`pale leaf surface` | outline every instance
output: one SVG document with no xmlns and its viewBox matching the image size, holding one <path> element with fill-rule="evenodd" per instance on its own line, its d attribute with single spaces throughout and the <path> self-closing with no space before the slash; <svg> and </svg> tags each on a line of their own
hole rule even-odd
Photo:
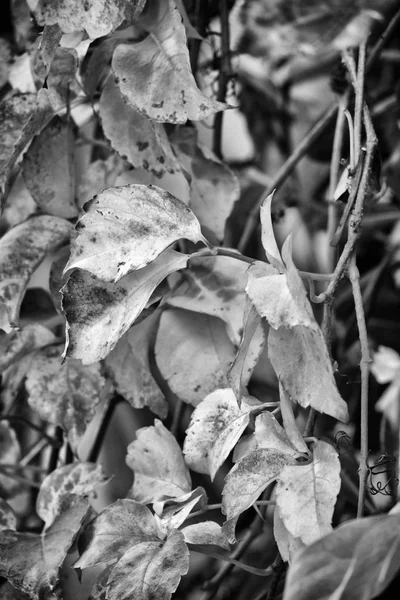
<svg viewBox="0 0 400 600">
<path fill-rule="evenodd" d="M 130 600 L 134 598 L 138 600 L 169 600 L 173 592 L 177 589 L 182 575 L 187 573 L 189 566 L 189 551 L 185 542 L 182 532 L 174 529 L 164 542 L 144 542 L 129 549 L 119 561 L 112 571 L 107 583 L 107 600 Z"/>
<path fill-rule="evenodd" d="M 90 364 L 106 357 L 115 347 L 118 341 L 128 330 L 146 306 L 152 294 L 163 279 L 173 272 L 186 267 L 188 255 L 182 254 L 168 248 L 154 261 L 144 268 L 129 274 L 116 284 L 107 283 L 82 270 L 74 270 L 63 290 L 63 308 L 67 321 L 67 330 L 66 355 L 75 358 L 81 359 L 84 364 Z"/>
<path fill-rule="evenodd" d="M 281 382 L 279 382 L 280 406 L 284 429 L 290 445 L 299 452 L 304 453 L 308 453 L 308 447 L 304 441 L 296 423 L 293 411 L 292 403 L 288 393 L 286 391 Z"/>
<path fill-rule="evenodd" d="M 213 480 L 216 473 L 234 447 L 249 423 L 250 412 L 245 409 L 246 405 L 242 404 L 243 410 L 239 408 L 235 395 L 230 388 L 216 390 L 209 395 L 194 409 L 184 443 L 184 452 L 186 462 L 191 469 L 197 472 L 209 474 Z"/>
<path fill-rule="evenodd" d="M 377 381 L 381 384 L 389 383 L 398 377 L 400 373 L 400 356 L 395 350 L 389 347 L 379 346 L 378 351 L 374 353 L 371 367 L 371 371 Z"/>
<path fill-rule="evenodd" d="M 282 255 L 286 268 L 286 272 L 287 284 L 298 310 L 302 317 L 302 322 L 296 323 L 307 326 L 312 329 L 316 329 L 317 326 L 311 305 L 307 297 L 306 291 L 299 273 L 292 259 L 292 234 L 290 234 L 284 243 L 282 249 Z M 309 321 L 307 324 L 307 318 Z"/>
<path fill-rule="evenodd" d="M 305 544 L 309 545 L 332 530 L 332 517 L 341 482 L 340 475 L 340 462 L 336 450 L 329 444 L 319 440 L 313 447 L 313 460 L 310 464 L 286 465 L 279 476 L 276 493 L 277 508 L 285 526 L 292 535 L 301 539 Z"/>
<path fill-rule="evenodd" d="M 88 547 L 73 567 L 84 569 L 95 565 L 118 560 L 130 547 L 149 541 L 159 543 L 157 524 L 151 512 L 146 506 L 130 499 L 125 499 L 117 501 L 103 510 L 92 523 L 89 530 L 90 542 Z"/>
<path fill-rule="evenodd" d="M 14 512 L 10 505 L 2 498 L 0 498 L 0 531 L 7 530 L 15 530 L 16 528 L 17 520 Z"/>
<path fill-rule="evenodd" d="M 81 207 L 91 199 L 105 190 L 116 185 L 117 178 L 127 167 L 127 163 L 116 153 L 112 153 L 106 160 L 99 159 L 92 162 L 85 171 L 80 179 L 77 189 L 77 195 L 78 205 Z"/>
<path fill-rule="evenodd" d="M 171 530 L 179 528 L 184 522 L 190 513 L 194 508 L 200 510 L 206 507 L 207 499 L 205 490 L 201 487 L 197 487 L 196 489 L 183 495 L 178 498 L 168 499 L 169 500 L 155 502 L 153 506 L 160 531 L 166 536 Z"/>
<path fill-rule="evenodd" d="M 272 449 L 289 455 L 293 457 L 299 457 L 299 452 L 292 445 L 285 430 L 270 412 L 266 411 L 256 417 L 255 422 L 255 428 L 254 437 L 258 448 Z"/>
<path fill-rule="evenodd" d="M 224 534 L 220 525 L 213 521 L 205 521 L 203 522 L 189 525 L 181 529 L 185 539 L 185 542 L 189 544 L 200 545 L 216 545 L 229 550 L 230 546 Z"/>
<path fill-rule="evenodd" d="M 273 525 L 273 529 L 274 537 L 278 547 L 281 556 L 284 561 L 291 563 L 295 552 L 301 550 L 305 545 L 300 538 L 295 538 L 286 528 L 279 514 L 277 508 L 274 512 Z"/>
<path fill-rule="evenodd" d="M 76 237 L 72 240 L 71 256 L 65 270 L 78 267 L 86 270 L 104 281 L 116 283 L 129 272 L 143 268 L 154 260 L 169 246 L 180 239 L 185 238 L 195 243 L 204 241 L 197 218 L 185 204 L 161 188 L 155 186 L 133 185 L 109 188 L 85 205 L 86 213 L 79 221 L 76 227 Z"/>
<path fill-rule="evenodd" d="M 0 421 L 0 464 L 6 464 L 17 465 L 21 455 L 21 449 L 14 429 L 9 425 L 7 421 Z M 12 497 L 20 487 L 20 485 L 15 479 L 0 472 L 0 495 L 4 498 Z"/>
<path fill-rule="evenodd" d="M 32 274 L 48 253 L 68 242 L 73 226 L 66 220 L 52 216 L 38 216 L 18 225 L 6 233 L 0 240 L 0 328 L 7 332 L 18 325 L 20 307 L 27 285 Z"/>
<path fill-rule="evenodd" d="M 23 357 L 35 350 L 57 342 L 56 336 L 48 329 L 39 323 L 31 323 L 20 329 L 13 331 L 9 334 L 0 335 L 0 373 L 2 373 L 11 365 L 17 362 Z"/>
<path fill-rule="evenodd" d="M 155 425 L 139 429 L 136 433 L 137 439 L 128 446 L 126 461 L 128 465 L 134 472 L 135 476 L 131 494 L 134 499 L 145 504 L 170 497 L 176 498 L 191 491 L 191 481 L 189 471 L 185 463 L 180 447 L 173 434 L 168 431 L 160 421 L 156 418 Z"/>
<path fill-rule="evenodd" d="M 209 98 L 202 93 L 197 86 L 191 70 L 185 30 L 181 16 L 173 0 L 149 0 L 137 24 L 148 34 L 142 41 L 129 44 L 120 44 L 114 52 L 112 66 L 122 93 L 135 110 L 157 122 L 184 123 L 189 119 L 193 121 L 201 120 L 227 107 L 226 105 Z"/>
<path fill-rule="evenodd" d="M 276 242 L 271 215 L 271 208 L 273 197 L 273 192 L 263 202 L 260 209 L 261 231 L 261 236 L 262 242 L 267 258 L 272 266 L 276 268 L 280 272 L 284 272 L 284 267 L 279 249 Z"/>
</svg>

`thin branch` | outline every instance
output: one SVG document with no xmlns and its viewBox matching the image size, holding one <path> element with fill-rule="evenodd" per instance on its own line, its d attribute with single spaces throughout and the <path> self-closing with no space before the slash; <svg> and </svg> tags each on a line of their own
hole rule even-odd
<svg viewBox="0 0 400 600">
<path fill-rule="evenodd" d="M 356 164 L 357 163 L 361 147 L 362 131 L 362 124 L 364 101 L 364 88 L 365 72 L 366 50 L 366 40 L 360 43 L 359 51 L 357 75 L 355 90 L 355 101 L 354 124 L 355 159 Z"/>
<path fill-rule="evenodd" d="M 105 436 L 115 410 L 116 406 L 121 399 L 120 397 L 116 396 L 111 396 L 105 400 L 101 416 L 100 421 L 96 434 L 92 447 L 88 455 L 86 460 L 90 462 L 96 462 L 102 446 L 104 441 Z"/>
<path fill-rule="evenodd" d="M 375 64 L 381 53 L 383 49 L 390 40 L 397 27 L 400 23 L 400 8 L 395 14 L 389 23 L 386 29 L 381 36 L 371 51 L 368 58 L 366 65 L 366 70 L 368 73 Z"/>
<path fill-rule="evenodd" d="M 219 72 L 219 79 L 217 100 L 224 103 L 226 100 L 228 85 L 232 72 L 231 68 L 230 49 L 230 35 L 229 12 L 227 0 L 219 0 L 221 28 L 221 62 Z M 220 111 L 215 115 L 214 127 L 213 152 L 220 158 L 222 158 L 222 130 L 224 111 Z"/>
<path fill-rule="evenodd" d="M 54 448 L 59 449 L 62 445 L 62 440 L 56 439 L 50 436 L 44 431 L 42 427 L 39 426 L 25 418 L 21 416 L 15 415 L 0 415 L 0 421 L 7 421 L 11 423 L 22 423 L 26 425 L 32 429 L 38 432 L 44 440 Z"/>
<path fill-rule="evenodd" d="M 183 401 L 175 395 L 175 403 L 172 422 L 171 424 L 170 431 L 174 436 L 175 437 L 177 437 L 180 425 L 180 421 L 184 405 Z"/>
<path fill-rule="evenodd" d="M 0 473 L 4 476 L 14 480 L 24 485 L 35 488 L 39 489 L 41 484 L 37 482 L 28 479 L 22 476 L 21 476 L 14 472 L 10 472 L 6 467 L 5 469 L 3 465 L 0 465 Z"/>
</svg>

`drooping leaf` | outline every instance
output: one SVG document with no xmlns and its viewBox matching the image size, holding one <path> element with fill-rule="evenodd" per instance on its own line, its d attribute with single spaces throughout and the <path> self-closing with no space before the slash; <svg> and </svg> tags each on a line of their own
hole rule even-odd
<svg viewBox="0 0 400 600">
<path fill-rule="evenodd" d="M 302 549 L 305 545 L 300 538 L 292 536 L 292 535 L 286 528 L 279 514 L 278 509 L 275 509 L 274 514 L 273 528 L 274 536 L 276 542 L 281 556 L 284 561 L 291 563 L 296 552 Z"/>
<path fill-rule="evenodd" d="M 167 248 L 156 260 L 147 266 L 126 276 L 116 284 L 107 283 L 82 270 L 74 270 L 63 290 L 63 308 L 67 321 L 67 330 L 66 355 L 75 358 L 81 359 L 84 364 L 90 364 L 106 357 L 115 347 L 119 339 L 123 336 L 145 307 L 155 289 L 169 274 L 186 267 L 188 256 Z"/>
<path fill-rule="evenodd" d="M 286 431 L 278 422 L 274 416 L 270 412 L 266 411 L 256 417 L 255 422 L 255 429 L 254 436 L 257 447 L 262 448 L 275 450 L 294 457 L 298 457 L 300 452 L 291 444 Z"/>
<path fill-rule="evenodd" d="M 351 600 L 369 600 L 380 595 L 394 578 L 400 567 L 400 538 L 399 534 L 400 514 L 375 516 L 349 521 L 295 555 L 287 575 L 284 600 L 329 600 L 335 598 L 351 598 Z"/>
<path fill-rule="evenodd" d="M 185 542 L 182 532 L 175 530 L 170 533 L 165 542 L 157 541 L 144 542 L 129 549 L 123 556 L 112 571 L 107 583 L 107 599 L 112 600 L 130 600 L 134 598 L 138 600 L 169 600 L 173 592 L 177 589 L 182 575 L 187 573 L 189 566 L 189 551 Z"/>
<path fill-rule="evenodd" d="M 235 350 L 227 335 L 224 323 L 219 319 L 198 313 L 172 308 L 162 312 L 155 348 L 156 361 L 162 375 L 174 393 L 184 401 L 195 406 L 203 400 L 205 396 L 219 388 L 228 387 L 226 374 L 229 367 L 234 358 Z"/>
<path fill-rule="evenodd" d="M 220 525 L 213 521 L 205 521 L 203 522 L 189 525 L 181 529 L 186 543 L 194 545 L 216 545 L 229 550 L 230 546 L 224 534 Z"/>
<path fill-rule="evenodd" d="M 75 171 L 73 151 L 74 147 L 74 137 L 71 127 L 57 118 L 51 121 L 49 125 L 34 139 L 23 159 L 23 174 L 26 185 L 36 203 L 44 212 L 68 219 L 77 216 L 78 209 L 75 203 Z"/>
<path fill-rule="evenodd" d="M 196 489 L 179 497 L 153 503 L 153 509 L 155 512 L 159 529 L 165 537 L 174 529 L 178 529 L 184 522 L 190 513 L 195 508 L 198 510 L 205 509 L 207 502 L 207 498 L 205 490 L 201 487 L 197 487 Z"/>
<path fill-rule="evenodd" d="M 285 526 L 292 536 L 300 538 L 307 545 L 312 543 L 332 530 L 331 523 L 336 499 L 340 489 L 340 462 L 336 450 L 328 443 L 318 440 L 313 446 L 313 460 L 310 464 L 286 465 L 279 475 L 276 493 L 277 508 Z"/>
<path fill-rule="evenodd" d="M 129 499 L 119 500 L 106 508 L 96 517 L 89 530 L 90 542 L 88 547 L 73 567 L 84 569 L 101 563 L 115 562 L 130 548 L 138 544 L 149 542 L 159 543 L 157 524 L 150 510 L 144 505 Z"/>
<path fill-rule="evenodd" d="M 54 216 L 37 216 L 15 227 L 6 233 L 0 240 L 0 328 L 9 333 L 18 323 L 20 306 L 31 275 L 47 254 L 66 243 L 69 239 L 72 227 L 68 221 Z"/>
<path fill-rule="evenodd" d="M 158 316 L 155 318 L 149 317 L 132 327 L 128 331 L 119 341 L 116 347 L 106 358 L 105 364 L 118 393 L 122 395 L 134 408 L 141 408 L 147 406 L 162 419 L 166 418 L 168 410 L 168 405 L 162 392 L 151 374 L 149 360 L 149 345 L 151 332 L 157 324 Z"/>
<path fill-rule="evenodd" d="M 233 209 L 235 203 L 238 199 L 240 194 L 239 184 L 233 172 L 224 164 L 204 145 L 198 143 L 196 130 L 192 128 L 180 128 L 176 134 L 172 136 L 171 140 L 182 166 L 190 176 L 190 207 L 199 220 L 202 226 L 212 233 L 219 242 L 223 241 L 226 222 Z"/>
<path fill-rule="evenodd" d="M 154 122 L 135 110 L 123 99 L 117 86 L 111 76 L 103 89 L 100 100 L 99 113 L 101 118 L 104 133 L 114 149 L 134 167 L 141 167 L 152 174 L 157 178 L 162 178 L 166 172 L 180 171 L 180 166 L 174 154 L 164 128 L 162 124 Z"/>
<path fill-rule="evenodd" d="M 0 421 L 0 467 L 2 464 L 9 465 L 17 465 L 21 455 L 21 449 L 14 429 L 10 427 L 7 421 Z M 14 479 L 1 472 L 0 474 L 0 493 L 1 497 L 6 498 L 12 497 L 21 485 Z"/>
<path fill-rule="evenodd" d="M 289 442 L 293 448 L 302 453 L 308 453 L 308 448 L 302 437 L 295 420 L 292 405 L 290 398 L 281 382 L 279 382 L 280 404 L 282 418 L 285 432 Z"/>
<path fill-rule="evenodd" d="M 176 498 L 191 491 L 191 478 L 187 467 L 184 461 L 181 449 L 173 434 L 172 435 L 157 418 L 154 426 L 141 428 L 136 433 L 137 439 L 128 446 L 126 461 L 128 465 L 134 472 L 135 476 L 131 494 L 134 499 L 145 504 L 168 498 Z"/>
<path fill-rule="evenodd" d="M 108 479 L 104 473 L 101 466 L 94 463 L 82 462 L 59 467 L 43 479 L 36 502 L 36 512 L 45 523 L 45 528 L 48 529 L 55 519 L 66 496 L 72 494 L 80 496 L 88 496 L 98 487 L 106 483 Z"/>
<path fill-rule="evenodd" d="M 188 239 L 195 243 L 204 241 L 197 219 L 187 206 L 167 192 L 155 186 L 129 185 L 107 189 L 85 206 L 87 212 L 76 225 L 77 234 L 72 243 L 71 254 L 66 270 L 78 267 L 86 270 L 104 281 L 116 283 L 129 272 L 143 268 L 155 259 L 170 245 L 182 238 Z"/>
<path fill-rule="evenodd" d="M 184 443 L 185 461 L 191 469 L 197 472 L 209 474 L 213 481 L 217 471 L 232 450 L 249 423 L 250 414 L 248 406 L 243 403 L 239 409 L 235 395 L 230 388 L 216 390 L 208 395 L 194 410 Z"/>
<path fill-rule="evenodd" d="M 17 521 L 15 514 L 13 510 L 9 504 L 2 498 L 0 498 L 0 531 L 5 530 L 15 530 Z"/>
<path fill-rule="evenodd" d="M 157 122 L 185 123 L 187 119 L 195 121 L 204 119 L 218 111 L 225 109 L 226 105 L 209 98 L 200 91 L 191 72 L 185 30 L 180 14 L 173 0 L 149 0 L 137 23 L 137 25 L 148 34 L 142 41 L 129 44 L 120 44 L 113 53 L 112 67 L 122 94 L 135 110 Z"/>
<path fill-rule="evenodd" d="M 70 495 L 63 502 L 60 507 L 60 511 L 51 527 L 41 534 L 21 533 L 10 531 L 3 531 L 0 537 L 0 575 L 7 578 L 16 588 L 28 594 L 30 598 L 37 600 L 44 598 L 55 599 L 54 589 L 58 580 L 58 571 L 80 528 L 88 508 L 88 501 L 82 497 Z"/>
<path fill-rule="evenodd" d="M 55 343 L 57 340 L 56 336 L 48 329 L 38 323 L 29 324 L 17 331 L 13 331 L 9 334 L 0 336 L 0 373 L 2 373 L 11 365 L 19 361 L 24 356 L 35 350 Z"/>
<path fill-rule="evenodd" d="M 73 0 L 39 0 L 35 12 L 36 19 L 40 25 L 53 25 L 58 24 L 61 29 L 64 33 L 70 33 L 85 30 L 91 39 L 95 39 L 106 35 L 110 33 L 120 25 L 125 19 L 129 22 L 136 18 L 140 13 L 145 3 L 145 0 L 119 0 L 115 1 L 105 0 L 88 0 L 84 3 L 77 3 Z"/>
<path fill-rule="evenodd" d="M 261 237 L 263 246 L 268 260 L 272 266 L 280 272 L 284 272 L 284 267 L 279 249 L 277 245 L 273 228 L 271 214 L 271 207 L 274 194 L 272 192 L 263 202 L 260 209 L 261 231 Z"/>
<path fill-rule="evenodd" d="M 52 346 L 38 351 L 33 358 L 26 377 L 26 388 L 28 395 L 28 401 L 33 410 L 37 412 L 42 419 L 50 423 L 61 426 L 66 432 L 72 448 L 76 450 L 78 444 L 86 429 L 88 423 L 92 420 L 97 405 L 100 401 L 105 382 L 99 362 L 85 367 L 79 360 L 68 359 L 61 365 L 62 346 Z"/>
</svg>

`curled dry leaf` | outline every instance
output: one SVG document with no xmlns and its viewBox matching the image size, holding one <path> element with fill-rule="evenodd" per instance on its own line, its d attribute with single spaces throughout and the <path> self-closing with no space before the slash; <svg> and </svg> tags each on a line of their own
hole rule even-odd
<svg viewBox="0 0 400 600">
<path fill-rule="evenodd" d="M 201 120 L 228 107 L 226 105 L 211 99 L 204 95 L 198 88 L 191 70 L 185 30 L 181 16 L 173 0 L 148 0 L 145 8 L 136 24 L 148 34 L 142 41 L 119 45 L 113 53 L 112 67 L 122 94 L 135 110 L 157 122 L 184 123 L 189 119 L 193 121 Z"/>
<path fill-rule="evenodd" d="M 332 530 L 331 523 L 336 499 L 340 489 L 340 462 L 336 450 L 327 442 L 317 441 L 313 449 L 313 460 L 310 464 L 286 465 L 279 475 L 276 493 L 277 508 L 285 526 L 291 535 L 308 545 L 314 542 Z"/>
<path fill-rule="evenodd" d="M 197 487 L 196 489 L 177 498 L 169 499 L 165 501 L 158 501 L 153 504 L 153 509 L 156 514 L 156 518 L 160 532 L 165 536 L 174 529 L 178 529 L 184 522 L 190 513 L 195 508 L 198 510 L 205 509 L 207 502 L 207 498 L 205 490 L 201 487 Z"/>
<path fill-rule="evenodd" d="M 23 357 L 35 350 L 55 343 L 57 340 L 56 336 L 48 329 L 38 323 L 29 324 L 17 331 L 12 331 L 9 335 L 0 335 L 0 373 L 2 373 L 11 365 L 17 362 Z"/>
<path fill-rule="evenodd" d="M 164 426 L 157 418 L 154 423 L 156 425 L 139 429 L 136 434 L 137 439 L 128 446 L 126 461 L 128 465 L 134 472 L 135 476 L 131 494 L 134 499 L 145 504 L 168 498 L 177 498 L 191 491 L 191 480 L 189 471 L 184 461 L 180 447 L 174 436 Z"/>
<path fill-rule="evenodd" d="M 194 410 L 184 443 L 185 460 L 189 467 L 196 472 L 209 474 L 213 480 L 216 473 L 234 447 L 249 423 L 250 414 L 249 407 L 242 403 L 242 409 L 239 408 L 235 395 L 230 388 L 216 390 L 207 396 Z"/>
<path fill-rule="evenodd" d="M 195 243 L 204 241 L 197 218 L 185 204 L 164 190 L 155 186 L 127 185 L 106 190 L 84 206 L 87 212 L 79 221 L 76 227 L 77 233 L 72 242 L 71 256 L 65 270 L 76 268 L 85 269 L 103 281 L 115 283 L 130 272 L 145 267 L 161 254 L 167 247 L 182 238 L 188 239 Z"/>
<path fill-rule="evenodd" d="M 123 99 L 117 86 L 111 76 L 103 89 L 100 100 L 99 112 L 101 119 L 104 133 L 114 149 L 135 168 L 140 167 L 149 172 L 157 178 L 162 178 L 166 172 L 172 173 L 181 170 L 179 163 L 172 149 L 163 125 L 152 121 L 134 109 Z"/>
<path fill-rule="evenodd" d="M 0 531 L 7 530 L 15 530 L 17 521 L 15 514 L 13 510 L 9 504 L 2 498 L 0 498 Z"/>
<path fill-rule="evenodd" d="M 71 224 L 66 220 L 52 216 L 37 216 L 15 227 L 6 233 L 0 240 L 0 328 L 9 333 L 18 323 L 20 306 L 31 275 L 47 254 L 68 242 L 72 228 Z"/>
<path fill-rule="evenodd" d="M 118 341 L 127 331 L 145 307 L 155 289 L 169 274 L 186 267 L 188 256 L 167 248 L 156 260 L 147 266 L 126 276 L 116 284 L 107 283 L 82 270 L 75 270 L 62 290 L 63 294 L 62 306 L 67 320 L 67 335 L 65 355 L 81 359 L 84 364 L 90 364 L 106 357 L 116 346 Z"/>
</svg>

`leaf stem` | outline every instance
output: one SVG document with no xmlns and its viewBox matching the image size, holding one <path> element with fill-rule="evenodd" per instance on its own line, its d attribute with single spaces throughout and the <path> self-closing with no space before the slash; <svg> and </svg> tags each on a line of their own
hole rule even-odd
<svg viewBox="0 0 400 600">
<path fill-rule="evenodd" d="M 110 396 L 112 397 L 106 398 L 101 417 L 100 421 L 93 444 L 89 453 L 86 460 L 90 462 L 96 462 L 98 458 L 106 433 L 115 409 L 118 403 L 122 398 L 118 396 Z"/>
</svg>

